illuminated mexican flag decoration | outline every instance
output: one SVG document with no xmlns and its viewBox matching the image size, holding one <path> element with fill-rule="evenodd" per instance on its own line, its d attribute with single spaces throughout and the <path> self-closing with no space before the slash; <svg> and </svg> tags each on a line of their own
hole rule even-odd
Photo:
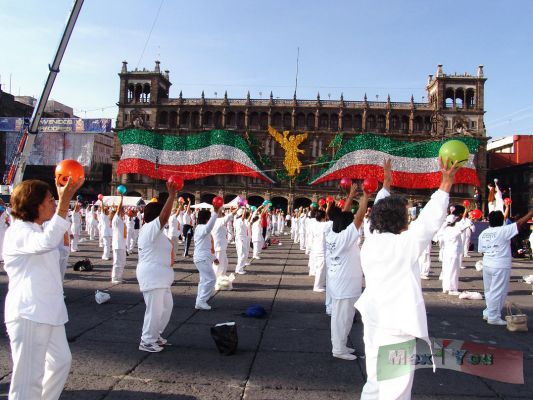
<svg viewBox="0 0 533 400">
<path fill-rule="evenodd" d="M 243 138 L 236 134 L 225 130 L 213 130 L 193 135 L 181 136 L 158 134 L 149 131 L 137 129 L 128 129 L 117 133 L 122 146 L 122 153 L 117 170 L 117 174 L 134 173 L 157 179 L 167 179 L 172 175 L 180 174 L 185 180 L 192 180 L 214 175 L 228 174 L 248 176 L 252 178 L 258 178 L 270 183 L 274 181 L 261 171 L 247 144 Z"/>
<path fill-rule="evenodd" d="M 327 167 L 309 183 L 313 185 L 332 180 L 339 180 L 344 177 L 355 179 L 364 179 L 368 177 L 374 177 L 383 182 L 383 161 L 388 158 L 392 160 L 393 178 L 392 186 L 412 189 L 435 188 L 440 186 L 441 176 L 438 160 L 439 149 L 446 140 L 434 140 L 414 142 L 403 141 L 367 133 L 356 137 L 347 142 L 341 147 Z M 474 157 L 479 146 L 479 141 L 471 137 L 454 137 L 453 139 L 463 141 L 467 146 L 470 153 L 468 161 L 457 173 L 455 181 L 458 184 L 467 184 L 479 186 L 479 182 L 474 163 Z"/>
</svg>

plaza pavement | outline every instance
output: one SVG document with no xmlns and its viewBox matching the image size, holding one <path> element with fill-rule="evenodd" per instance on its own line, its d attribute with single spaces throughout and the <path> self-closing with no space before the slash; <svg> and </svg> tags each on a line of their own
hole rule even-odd
<svg viewBox="0 0 533 400">
<path fill-rule="evenodd" d="M 272 246 L 246 270 L 250 273 L 236 278 L 233 291 L 218 292 L 211 301 L 212 311 L 198 311 L 194 309 L 198 275 L 191 258 L 179 258 L 175 264 L 176 280 L 172 288 L 174 307 L 170 323 L 165 334 L 173 345 L 160 353 L 148 353 L 137 350 L 145 307 L 135 277 L 136 254 L 128 256 L 124 284 L 114 285 L 110 283 L 111 261 L 100 260 L 101 252 L 95 242 L 84 241 L 80 245 L 81 251 L 71 256 L 70 265 L 82 258 L 89 257 L 96 268 L 91 272 L 74 272 L 69 268 L 65 281 L 66 302 L 70 319 L 66 327 L 73 358 L 71 372 L 61 399 L 86 400 L 91 399 L 307 399 L 358 399 L 365 379 L 364 359 L 346 361 L 332 358 L 328 315 L 324 314 L 323 294 L 311 292 L 313 278 L 308 276 L 307 257 L 284 236 L 281 245 Z M 510 333 L 503 327 L 487 325 L 480 316 L 484 301 L 463 300 L 442 294 L 438 276 L 441 267 L 432 251 L 432 280 L 422 281 L 428 314 L 430 336 L 481 342 L 524 351 L 525 385 L 510 385 L 442 369 L 435 374 L 429 369 L 417 370 L 413 390 L 413 399 L 533 399 L 533 333 Z M 210 336 L 210 326 L 224 321 L 237 321 L 240 348 L 234 356 L 224 356 L 219 354 Z M 530 286 L 521 281 L 522 275 L 533 273 L 532 262 L 515 261 L 510 288 L 510 298 L 521 305 L 528 314 L 533 316 L 533 299 Z M 9 346 L 4 327 L 0 332 L 0 398 L 7 398 L 11 364 Z M 473 252 L 473 257 L 465 260 L 466 269 L 461 271 L 460 290 L 482 291 L 482 276 L 473 267 L 480 256 Z M 364 353 L 361 322 L 355 321 L 349 340 L 359 355 Z M 251 304 L 260 304 L 268 311 L 268 317 L 263 319 L 242 318 L 241 313 Z M 112 300 L 100 306 L 93 300 L 96 289 L 109 291 Z M 0 297 L 3 305 L 7 287 L 7 278 L 3 269 L 0 274 Z M 236 257 L 234 245 L 229 246 L 230 269 L 234 268 Z"/>
</svg>

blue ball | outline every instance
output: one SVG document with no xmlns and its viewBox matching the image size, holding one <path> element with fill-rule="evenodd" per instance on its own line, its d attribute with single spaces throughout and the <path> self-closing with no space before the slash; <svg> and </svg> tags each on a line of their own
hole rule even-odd
<svg viewBox="0 0 533 400">
<path fill-rule="evenodd" d="M 127 192 L 127 188 L 123 185 L 119 185 L 117 188 L 117 192 L 123 195 Z"/>
</svg>

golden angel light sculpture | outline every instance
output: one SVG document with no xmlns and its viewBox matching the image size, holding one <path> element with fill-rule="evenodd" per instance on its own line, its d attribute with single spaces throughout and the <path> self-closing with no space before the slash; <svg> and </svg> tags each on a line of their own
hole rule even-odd
<svg viewBox="0 0 533 400">
<path fill-rule="evenodd" d="M 275 129 L 270 126 L 268 128 L 269 133 L 281 146 L 285 151 L 284 167 L 286 168 L 288 177 L 292 178 L 300 173 L 300 169 L 302 164 L 298 158 L 298 154 L 304 154 L 304 150 L 299 149 L 298 146 L 308 137 L 308 133 L 293 135 L 289 135 L 289 131 L 283 131 L 282 135 Z"/>
</svg>

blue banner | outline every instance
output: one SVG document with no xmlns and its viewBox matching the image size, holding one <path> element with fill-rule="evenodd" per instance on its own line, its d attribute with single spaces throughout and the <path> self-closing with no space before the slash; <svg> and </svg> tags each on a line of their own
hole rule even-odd
<svg viewBox="0 0 533 400">
<path fill-rule="evenodd" d="M 61 118 L 42 118 L 39 125 L 39 132 L 51 132 L 74 133 L 103 133 L 111 131 L 111 119 L 104 118 L 100 119 Z M 22 129 L 24 122 L 24 118 L 10 117 L 0 117 L 0 131 L 11 132 L 18 132 Z"/>
</svg>

